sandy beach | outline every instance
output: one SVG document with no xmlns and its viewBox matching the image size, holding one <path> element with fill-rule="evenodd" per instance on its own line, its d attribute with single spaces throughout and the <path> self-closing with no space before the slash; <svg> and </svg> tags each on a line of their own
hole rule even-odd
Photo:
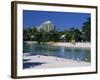
<svg viewBox="0 0 100 80">
<path fill-rule="evenodd" d="M 32 55 L 29 53 L 24 53 L 23 59 L 24 63 L 24 69 L 33 68 L 50 68 L 54 67 L 52 68 L 56 67 L 54 68 L 58 67 L 56 68 L 61 67 L 80 67 L 83 66 L 81 67 L 86 66 L 90 66 L 90 63 L 88 62 L 81 61 L 77 59 L 78 60 L 68 59 L 67 59 L 59 57 L 52 56 L 40 55 Z M 49 44 L 55 46 L 61 46 L 73 48 L 81 48 L 90 49 L 91 47 L 90 43 L 80 43 L 80 42 L 75 44 L 74 46 L 72 43 L 57 42 L 49 42 L 46 44 Z M 37 42 L 28 42 L 26 43 L 30 44 L 34 43 L 34 44 Z"/>
<path fill-rule="evenodd" d="M 84 42 L 86 43 L 81 42 L 75 43 L 75 45 L 71 43 L 68 43 L 64 42 L 66 43 L 62 42 L 59 42 L 51 44 L 54 46 L 61 46 L 74 48 L 83 48 L 90 49 L 91 48 L 91 44 L 87 42 L 88 43 Z"/>
<path fill-rule="evenodd" d="M 31 55 L 28 53 L 24 53 L 24 58 L 23 56 L 24 64 L 24 69 L 35 68 L 33 69 L 44 68 L 56 68 L 69 67 L 79 67 L 90 66 L 90 64 L 91 63 L 82 61 L 76 60 L 75 61 L 72 59 L 66 59 L 58 57 L 50 56 L 36 55 Z"/>
<path fill-rule="evenodd" d="M 91 43 L 87 42 L 79 42 L 75 43 L 75 45 L 69 42 L 48 42 L 47 44 L 55 46 L 61 46 L 73 48 L 81 48 L 90 49 L 91 47 Z M 35 44 L 37 42 L 33 41 L 26 41 L 26 43 L 30 44 L 34 43 Z"/>
</svg>

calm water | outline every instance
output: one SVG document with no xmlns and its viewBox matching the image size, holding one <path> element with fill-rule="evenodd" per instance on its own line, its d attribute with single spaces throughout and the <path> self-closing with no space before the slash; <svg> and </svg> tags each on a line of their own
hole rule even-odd
<svg viewBox="0 0 100 80">
<path fill-rule="evenodd" d="M 27 53 L 31 53 L 33 55 L 41 55 L 50 56 L 54 56 L 68 59 L 72 59 L 77 60 L 78 59 L 82 61 L 86 61 L 90 62 L 91 60 L 90 52 L 91 54 L 90 49 L 85 49 L 79 48 L 81 49 L 73 48 L 60 47 L 48 45 L 38 44 L 24 44 L 24 50 L 23 48 L 24 51 L 22 52 Z"/>
</svg>

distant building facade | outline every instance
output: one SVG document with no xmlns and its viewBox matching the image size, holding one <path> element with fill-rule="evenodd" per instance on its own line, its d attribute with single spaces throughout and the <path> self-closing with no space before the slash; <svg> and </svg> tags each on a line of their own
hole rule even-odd
<svg viewBox="0 0 100 80">
<path fill-rule="evenodd" d="M 51 21 L 46 21 L 44 22 L 38 27 L 37 28 L 38 31 L 42 31 L 41 30 L 48 32 L 52 30 L 54 30 L 54 26 Z"/>
</svg>

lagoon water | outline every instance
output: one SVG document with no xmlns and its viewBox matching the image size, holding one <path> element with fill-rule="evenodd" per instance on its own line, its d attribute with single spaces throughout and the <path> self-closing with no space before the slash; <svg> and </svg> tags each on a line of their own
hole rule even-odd
<svg viewBox="0 0 100 80">
<path fill-rule="evenodd" d="M 62 47 L 55 46 L 44 44 L 34 44 L 30 43 L 32 44 L 24 44 L 23 47 L 23 53 L 30 53 L 32 55 L 40 55 L 51 56 L 62 57 L 60 58 L 70 59 L 84 61 L 91 62 L 91 54 L 89 53 L 91 53 L 90 49 L 76 48 L 70 48 L 64 47 L 60 46 Z"/>
</svg>

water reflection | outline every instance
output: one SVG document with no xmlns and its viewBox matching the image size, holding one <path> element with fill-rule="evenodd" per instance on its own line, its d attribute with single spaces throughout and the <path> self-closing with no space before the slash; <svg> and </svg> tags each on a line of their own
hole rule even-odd
<svg viewBox="0 0 100 80">
<path fill-rule="evenodd" d="M 64 58 L 68 59 L 79 60 L 84 61 L 91 62 L 91 54 L 89 53 L 91 53 L 89 49 L 85 49 L 79 48 L 81 49 L 76 48 L 72 48 L 60 47 L 48 45 L 44 44 L 46 45 L 42 44 L 24 44 L 23 48 L 24 47 L 23 51 L 24 50 L 23 52 L 26 53 L 31 53 L 33 55 L 40 55 L 51 56 L 55 56 Z"/>
</svg>

